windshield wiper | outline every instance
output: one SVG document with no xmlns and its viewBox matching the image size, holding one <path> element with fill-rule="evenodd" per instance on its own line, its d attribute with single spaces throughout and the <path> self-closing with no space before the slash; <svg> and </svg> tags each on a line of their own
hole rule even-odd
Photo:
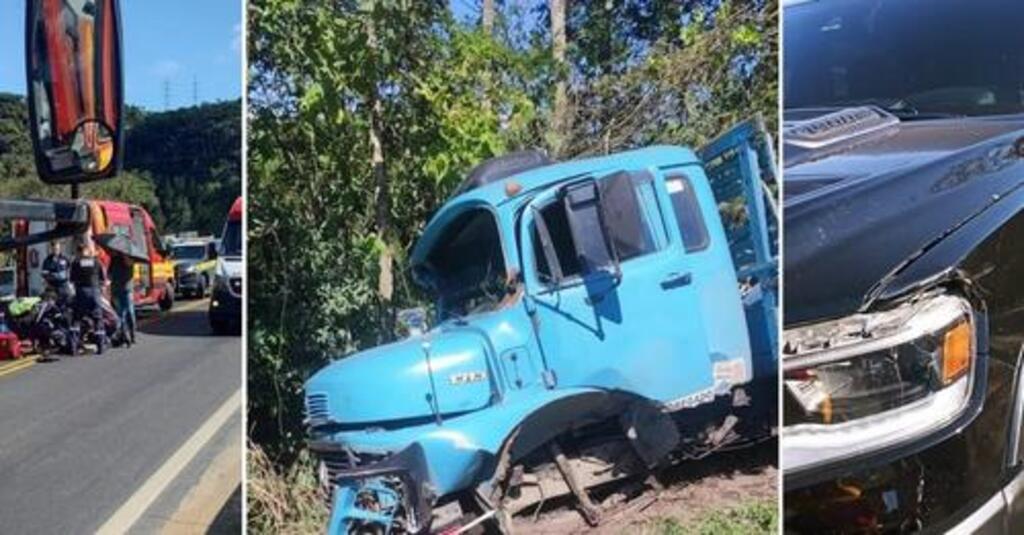
<svg viewBox="0 0 1024 535">
<path fill-rule="evenodd" d="M 875 106 L 903 121 L 956 118 L 965 117 L 965 115 L 945 112 L 922 111 L 904 99 L 859 99 L 859 100 L 816 106 L 802 106 L 798 108 L 787 108 L 785 112 L 811 112 L 815 111 L 830 112 L 858 106 Z"/>
</svg>

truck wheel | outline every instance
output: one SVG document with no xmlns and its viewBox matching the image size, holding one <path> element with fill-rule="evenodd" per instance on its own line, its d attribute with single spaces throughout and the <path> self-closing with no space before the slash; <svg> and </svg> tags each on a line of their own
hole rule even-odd
<svg viewBox="0 0 1024 535">
<path fill-rule="evenodd" d="M 172 283 L 167 283 L 165 287 L 163 295 L 159 302 L 159 306 L 160 310 L 165 311 L 169 311 L 173 307 L 174 301 L 174 293 L 175 289 Z"/>
</svg>

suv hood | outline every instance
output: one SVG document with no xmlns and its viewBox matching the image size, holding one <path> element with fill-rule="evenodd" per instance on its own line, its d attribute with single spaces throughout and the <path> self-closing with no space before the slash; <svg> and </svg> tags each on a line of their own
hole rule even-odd
<svg viewBox="0 0 1024 535">
<path fill-rule="evenodd" d="M 890 119 L 883 124 L 866 125 L 864 132 L 846 131 L 834 141 L 813 145 L 785 144 L 785 252 L 784 259 L 786 324 L 796 324 L 829 319 L 856 312 L 867 304 L 872 288 L 888 275 L 905 267 L 922 253 L 1024 181 L 1024 115 L 983 118 L 939 119 L 901 122 Z M 795 126 L 807 123 L 789 123 L 783 137 Z"/>
<path fill-rule="evenodd" d="M 429 333 L 357 353 L 335 362 L 317 372 L 306 382 L 306 400 L 307 420 L 314 426 L 325 423 L 389 428 L 433 421 L 436 415 L 432 406 L 434 402 L 443 417 L 484 408 L 491 403 L 494 377 L 490 372 L 483 336 L 467 330 L 450 330 L 436 329 Z M 425 355 L 429 351 L 429 366 Z"/>
<path fill-rule="evenodd" d="M 228 278 L 237 278 L 243 276 L 244 267 L 244 263 L 240 257 L 219 257 L 217 260 L 218 264 L 217 269 L 217 273 Z"/>
</svg>

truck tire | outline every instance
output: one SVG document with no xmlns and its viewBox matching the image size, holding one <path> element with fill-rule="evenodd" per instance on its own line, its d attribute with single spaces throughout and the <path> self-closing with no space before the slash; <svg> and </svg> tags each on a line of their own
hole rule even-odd
<svg viewBox="0 0 1024 535">
<path fill-rule="evenodd" d="M 165 286 L 164 293 L 159 302 L 159 307 L 161 311 L 169 311 L 173 307 L 174 303 L 174 295 L 175 289 L 173 283 L 168 282 Z"/>
</svg>

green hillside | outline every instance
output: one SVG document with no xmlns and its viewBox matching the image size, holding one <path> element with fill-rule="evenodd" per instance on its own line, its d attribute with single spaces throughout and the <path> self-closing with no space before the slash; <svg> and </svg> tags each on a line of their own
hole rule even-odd
<svg viewBox="0 0 1024 535">
<path fill-rule="evenodd" d="M 241 103 L 237 100 L 164 112 L 148 112 L 134 108 L 129 109 L 124 174 L 113 180 L 83 186 L 83 195 L 92 198 L 111 198 L 137 203 L 146 207 L 162 229 L 168 232 L 196 230 L 202 233 L 218 233 L 231 202 L 241 193 Z M 36 178 L 27 129 L 27 109 L 23 96 L 0 94 L 0 197 L 35 197 L 54 198 L 68 196 L 68 187 L 45 186 Z"/>
</svg>

